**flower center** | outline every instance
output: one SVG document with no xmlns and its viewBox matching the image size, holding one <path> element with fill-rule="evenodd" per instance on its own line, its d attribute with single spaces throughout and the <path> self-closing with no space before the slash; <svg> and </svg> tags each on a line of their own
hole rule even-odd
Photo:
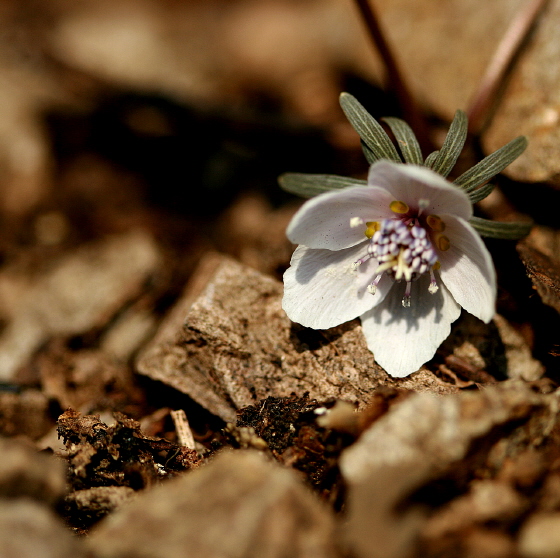
<svg viewBox="0 0 560 558">
<path fill-rule="evenodd" d="M 400 201 L 392 201 L 389 208 L 397 215 L 379 222 L 366 222 L 365 236 L 369 239 L 366 255 L 355 262 L 353 266 L 355 270 L 367 260 L 374 258 L 378 263 L 373 280 L 367 288 L 370 293 L 375 294 L 378 285 L 384 273 L 395 281 L 406 281 L 405 293 L 402 300 L 403 307 L 410 307 L 410 299 L 411 283 L 424 274 L 429 272 L 431 278 L 428 290 L 431 294 L 437 293 L 438 287 L 434 273 L 439 267 L 437 252 L 429 236 L 433 237 L 436 247 L 440 250 L 447 250 L 450 246 L 449 239 L 441 233 L 445 230 L 445 224 L 441 218 L 435 215 L 424 217 L 420 215 L 421 211 L 416 215 L 411 215 L 408 205 Z M 432 234 L 428 235 L 428 229 Z"/>
</svg>

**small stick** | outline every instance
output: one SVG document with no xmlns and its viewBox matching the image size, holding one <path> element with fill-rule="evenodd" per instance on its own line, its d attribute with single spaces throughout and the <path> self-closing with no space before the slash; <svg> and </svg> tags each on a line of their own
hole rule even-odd
<svg viewBox="0 0 560 558">
<path fill-rule="evenodd" d="M 174 423 L 178 439 L 179 445 L 195 450 L 195 442 L 189 423 L 184 411 L 183 409 L 169 411 Z"/>
<path fill-rule="evenodd" d="M 386 70 L 390 88 L 395 92 L 405 118 L 418 137 L 419 141 L 423 147 L 428 147 L 428 140 L 427 127 L 425 121 L 421 112 L 418 108 L 410 91 L 406 84 L 391 48 L 379 23 L 377 16 L 368 0 L 355 0 L 363 20 L 367 28 L 371 41 L 381 57 Z"/>
<path fill-rule="evenodd" d="M 545 7 L 549 0 L 529 0 L 517 14 L 506 31 L 495 51 L 480 82 L 479 86 L 473 97 L 467 112 L 470 132 L 474 134 L 480 133 L 488 118 L 497 93 L 504 81 L 507 73 L 534 25 L 537 18 Z"/>
</svg>

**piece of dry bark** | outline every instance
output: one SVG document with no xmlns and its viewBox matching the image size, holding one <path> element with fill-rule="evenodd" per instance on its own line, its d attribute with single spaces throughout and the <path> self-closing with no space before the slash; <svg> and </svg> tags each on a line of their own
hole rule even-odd
<svg viewBox="0 0 560 558">
<path fill-rule="evenodd" d="M 187 394 L 211 412 L 230 422 L 234 422 L 237 410 L 269 397 L 287 397 L 293 392 L 299 395 L 308 393 L 310 398 L 319 400 L 342 399 L 363 406 L 378 387 L 388 384 L 401 386 L 408 389 L 429 390 L 449 393 L 457 389 L 442 382 L 426 370 L 403 379 L 392 379 L 375 363 L 373 355 L 368 349 L 359 323 L 355 321 L 324 331 L 312 330 L 290 322 L 281 307 L 282 287 L 281 283 L 225 257 L 214 257 L 202 265 L 203 280 L 193 279 L 199 286 L 206 281 L 205 289 L 196 298 L 190 290 L 178 303 L 154 339 L 141 354 L 137 362 L 140 373 L 161 381 Z"/>
<path fill-rule="evenodd" d="M 516 520 L 529 509 L 531 502 L 507 483 L 491 480 L 476 480 L 471 483 L 469 492 L 452 500 L 449 504 L 442 506 L 429 520 L 425 526 L 422 534 L 426 545 L 426 540 L 444 538 L 450 533 L 458 533 L 469 530 L 476 524 L 483 525 L 488 522 L 505 523 L 511 523 Z"/>
<path fill-rule="evenodd" d="M 49 410 L 49 401 L 47 396 L 43 392 L 36 389 L 23 389 L 20 391 L 0 391 L 0 434 L 7 436 L 13 436 L 22 435 L 27 437 L 32 440 L 36 440 L 44 435 L 54 424 L 54 417 L 51 417 Z"/>
<path fill-rule="evenodd" d="M 527 273 L 543 302 L 560 312 L 560 260 L 558 254 L 560 235 L 550 230 L 537 227 L 528 238 L 518 243 L 517 250 L 525 266 Z"/>
<path fill-rule="evenodd" d="M 114 407 L 115 402 L 130 399 L 134 391 L 132 372 L 130 368 L 117 361 L 111 356 L 99 350 L 91 349 L 84 349 L 76 351 L 69 349 L 61 339 L 55 339 L 43 349 L 33 361 L 34 372 L 39 375 L 44 393 L 47 397 L 57 401 L 62 409 L 73 408 L 85 412 L 91 412 Z"/>
<path fill-rule="evenodd" d="M 414 504 L 402 505 L 406 500 L 423 485 L 444 474 L 458 475 L 453 482 L 463 486 L 473 464 L 461 463 L 469 451 L 479 448 L 479 460 L 484 459 L 488 449 L 482 441 L 486 438 L 490 442 L 501 431 L 505 435 L 508 431 L 505 425 L 526 421 L 534 416 L 541 418 L 540 427 L 544 431 L 556 417 L 551 408 L 557 405 L 556 395 L 549 397 L 537 394 L 520 382 L 508 382 L 477 392 L 468 392 L 442 397 L 426 394 L 412 395 L 394 407 L 366 431 L 357 443 L 343 452 L 340 463 L 342 473 L 349 485 L 347 542 L 355 554 L 361 558 L 409 556 L 413 553 L 426 520 L 427 509 Z M 519 443 L 525 444 L 519 435 L 509 441 L 512 454 Z M 437 498 L 437 489 L 425 489 L 428 496 Z M 504 461 L 497 452 L 495 466 L 499 468 Z M 534 412 L 540 409 L 547 411 L 542 416 Z M 531 436 L 536 434 L 532 425 Z"/>
<path fill-rule="evenodd" d="M 92 553 L 86 553 L 83 543 L 71 534 L 68 529 L 56 515 L 47 508 L 29 500 L 22 499 L 13 501 L 0 500 L 0 555 L 4 557 L 31 558 L 89 558 Z"/>
<path fill-rule="evenodd" d="M 334 540 L 334 522 L 331 515 L 290 471 L 266 460 L 257 452 L 236 450 L 224 452 L 207 465 L 154 489 L 138 495 L 135 501 L 100 522 L 90 534 L 88 545 L 99 558 L 118 558 L 124 556 L 149 556 L 153 558 L 181 558 L 185 556 L 226 557 L 242 556 L 246 558 L 258 557 L 329 558 L 337 556 Z"/>
<path fill-rule="evenodd" d="M 13 498 L 24 497 L 53 505 L 61 500 L 65 491 L 65 467 L 62 461 L 54 457 L 39 453 L 31 446 L 15 440 L 0 438 L 0 483 L 0 498 Z"/>
<path fill-rule="evenodd" d="M 156 270 L 160 257 L 157 246 L 148 234 L 138 229 L 127 233 L 105 238 L 79 248 L 56 262 L 50 262 L 47 269 L 30 278 L 26 270 L 4 269 L 0 277 L 0 313 L 7 324 L 0 334 L 0 357 L 1 379 L 11 380 L 16 371 L 23 366 L 35 350 L 52 335 L 76 335 L 104 325 L 121 307 L 139 294 L 147 278 Z"/>
<path fill-rule="evenodd" d="M 113 512 L 134 498 L 136 493 L 132 488 L 124 486 L 98 486 L 92 488 L 74 491 L 67 495 L 64 501 L 64 515 L 68 518 L 70 518 L 69 522 L 73 527 L 81 532 L 86 530 L 96 523 L 108 514 Z"/>
</svg>

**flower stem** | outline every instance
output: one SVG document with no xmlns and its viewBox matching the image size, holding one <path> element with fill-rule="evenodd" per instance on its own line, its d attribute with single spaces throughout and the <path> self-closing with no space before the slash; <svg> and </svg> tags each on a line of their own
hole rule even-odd
<svg viewBox="0 0 560 558">
<path fill-rule="evenodd" d="M 507 76 L 526 41 L 538 17 L 544 9 L 549 0 L 529 0 L 519 11 L 504 34 L 493 55 L 481 80 L 478 88 L 474 95 L 467 111 L 469 123 L 469 131 L 474 134 L 479 134 L 488 122 L 491 111 L 496 101 L 496 95 L 502 87 Z"/>
<path fill-rule="evenodd" d="M 416 134 L 422 147 L 428 148 L 429 140 L 426 123 L 424 118 L 415 101 L 404 79 L 392 50 L 379 23 L 377 15 L 368 0 L 355 0 L 361 16 L 368 31 L 371 41 L 381 57 L 387 74 L 389 88 L 396 94 L 400 106 L 403 112 L 403 115 Z"/>
</svg>

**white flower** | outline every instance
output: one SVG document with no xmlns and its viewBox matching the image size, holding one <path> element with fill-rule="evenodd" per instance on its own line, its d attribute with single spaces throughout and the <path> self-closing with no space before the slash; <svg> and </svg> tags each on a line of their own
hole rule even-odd
<svg viewBox="0 0 560 558">
<path fill-rule="evenodd" d="M 290 240 L 298 245 L 284 278 L 283 308 L 292 321 L 314 329 L 328 329 L 360 316 L 368 345 L 378 363 L 391 375 L 400 377 L 410 374 L 431 358 L 450 332 L 451 323 L 459 317 L 461 307 L 485 322 L 490 322 L 495 310 L 496 280 L 491 257 L 478 234 L 467 221 L 472 217 L 472 206 L 467 194 L 433 171 L 419 166 L 380 161 L 371 165 L 367 186 L 357 186 L 322 194 L 307 201 L 294 216 L 286 232 Z"/>
</svg>

